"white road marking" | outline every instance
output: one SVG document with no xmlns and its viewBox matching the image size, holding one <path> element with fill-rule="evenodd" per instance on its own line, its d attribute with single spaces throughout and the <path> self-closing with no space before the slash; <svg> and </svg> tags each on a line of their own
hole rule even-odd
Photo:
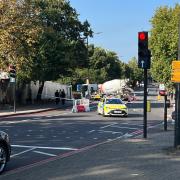
<svg viewBox="0 0 180 180">
<path fill-rule="evenodd" d="M 123 124 L 133 126 L 144 126 L 141 124 L 137 124 L 125 123 L 120 123 Z"/>
<path fill-rule="evenodd" d="M 90 133 L 95 131 L 96 130 L 92 130 L 90 131 L 88 132 Z"/>
<path fill-rule="evenodd" d="M 32 118 L 35 120 L 39 120 L 43 118 L 40 117 L 38 118 Z"/>
<path fill-rule="evenodd" d="M 134 136 L 131 134 L 127 133 L 123 135 L 123 137 L 128 138 Z"/>
<path fill-rule="evenodd" d="M 21 123 L 30 122 L 34 122 L 36 120 L 38 122 L 54 121 L 58 121 L 62 119 L 48 119 L 36 118 L 32 118 L 34 119 L 30 119 L 15 121 L 1 121 L 0 124 L 14 124 Z M 71 112 L 67 112 L 65 113 L 59 114 L 59 116 L 73 113 Z"/>
<path fill-rule="evenodd" d="M 160 123 L 158 124 L 153 125 L 146 127 L 149 129 L 153 128 L 157 126 L 160 126 L 162 124 Z M 164 122 L 163 121 L 163 123 L 164 123 Z"/>
<path fill-rule="evenodd" d="M 140 128 L 138 128 L 126 127 L 120 126 L 111 126 L 113 127 L 123 129 L 130 129 L 135 130 Z"/>
<path fill-rule="evenodd" d="M 119 134 L 124 134 L 121 132 L 109 131 L 99 130 L 97 131 L 101 132 L 106 133 Z"/>
<path fill-rule="evenodd" d="M 46 153 L 39 151 L 33 151 L 33 152 L 45 155 L 51 156 L 55 157 L 53 156 L 58 156 L 53 154 L 47 153 Z"/>
<path fill-rule="evenodd" d="M 141 112 L 143 110 L 141 109 L 133 109 L 134 112 Z"/>
<path fill-rule="evenodd" d="M 113 123 L 102 127 L 99 128 L 102 129 L 103 129 L 114 125 L 118 123 Z"/>
<path fill-rule="evenodd" d="M 14 157 L 20 155 L 33 150 L 37 148 L 34 147 L 33 148 L 26 150 L 16 154 L 12 155 L 11 156 L 12 159 Z"/>
<path fill-rule="evenodd" d="M 16 147 L 27 148 L 31 148 L 42 149 L 46 149 L 59 150 L 79 150 L 77 148 L 73 148 L 63 147 L 47 147 L 37 146 L 33 146 L 19 145 L 11 145 L 12 147 Z"/>
</svg>

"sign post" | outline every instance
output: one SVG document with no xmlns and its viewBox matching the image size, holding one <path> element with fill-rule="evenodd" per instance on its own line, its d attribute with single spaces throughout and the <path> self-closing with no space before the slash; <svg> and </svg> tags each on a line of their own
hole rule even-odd
<svg viewBox="0 0 180 180">
<path fill-rule="evenodd" d="M 180 62 L 179 60 L 177 61 L 172 61 L 172 66 L 171 81 L 176 83 L 176 87 L 175 104 L 175 128 L 174 145 L 176 149 L 179 145 L 180 147 Z M 178 50 L 178 59 L 180 59 L 180 50 Z M 179 45 L 180 47 L 180 42 Z"/>
</svg>

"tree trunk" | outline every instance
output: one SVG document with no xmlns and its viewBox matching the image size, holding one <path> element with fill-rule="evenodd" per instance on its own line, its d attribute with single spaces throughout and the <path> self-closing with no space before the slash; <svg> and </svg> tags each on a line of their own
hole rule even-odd
<svg viewBox="0 0 180 180">
<path fill-rule="evenodd" d="M 44 87 L 44 83 L 46 83 L 44 81 L 40 81 L 39 83 L 39 87 L 37 95 L 37 100 L 38 102 L 41 101 L 42 92 Z"/>
</svg>

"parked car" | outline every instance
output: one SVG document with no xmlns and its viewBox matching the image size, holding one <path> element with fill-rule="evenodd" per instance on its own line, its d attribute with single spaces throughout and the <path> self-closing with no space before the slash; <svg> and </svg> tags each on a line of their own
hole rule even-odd
<svg viewBox="0 0 180 180">
<path fill-rule="evenodd" d="M 120 98 L 103 98 L 105 99 L 101 99 L 101 100 L 98 104 L 98 114 L 102 114 L 104 116 L 122 116 L 127 117 L 128 115 L 128 109 L 126 105 L 124 103 Z"/>
<path fill-rule="evenodd" d="M 1 174 L 4 170 L 8 161 L 10 160 L 11 150 L 10 142 L 8 134 L 2 131 L 0 131 L 0 172 Z"/>
<path fill-rule="evenodd" d="M 159 95 L 164 96 L 166 95 L 166 90 L 159 90 Z"/>
</svg>

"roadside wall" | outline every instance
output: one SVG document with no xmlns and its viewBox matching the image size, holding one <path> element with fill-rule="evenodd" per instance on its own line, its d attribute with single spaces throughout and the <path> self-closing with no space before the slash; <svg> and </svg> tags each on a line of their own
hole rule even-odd
<svg viewBox="0 0 180 180">
<path fill-rule="evenodd" d="M 39 81 L 35 82 L 31 82 L 30 84 L 26 84 L 23 88 L 19 89 L 17 87 L 16 92 L 16 96 L 17 104 L 21 104 L 34 103 L 36 100 L 39 87 Z M 54 94 L 56 90 L 64 90 L 66 94 L 66 98 L 70 99 L 71 97 L 71 90 L 70 86 L 54 82 L 50 81 L 46 81 L 44 85 L 43 91 L 42 94 L 42 100 L 54 100 Z M 6 91 L 4 92 L 1 90 L 2 86 L 0 89 L 0 104 L 12 104 L 13 102 L 13 85 L 12 83 L 8 83 L 8 87 Z"/>
</svg>

